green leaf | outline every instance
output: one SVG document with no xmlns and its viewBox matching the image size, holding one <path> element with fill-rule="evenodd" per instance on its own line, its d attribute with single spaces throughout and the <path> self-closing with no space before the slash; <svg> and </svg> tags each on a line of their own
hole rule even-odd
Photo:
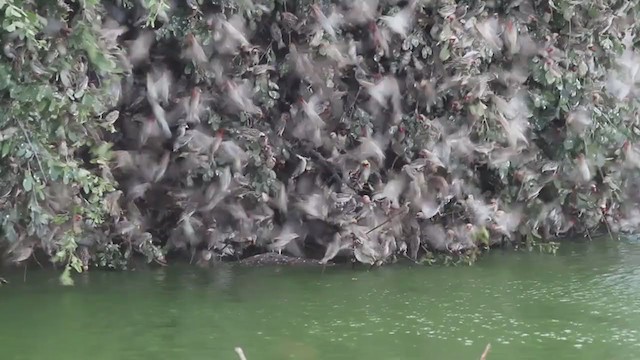
<svg viewBox="0 0 640 360">
<path fill-rule="evenodd" d="M 66 266 L 64 271 L 63 272 L 60 276 L 59 280 L 60 280 L 61 285 L 66 286 L 72 286 L 74 285 L 74 281 L 71 276 L 71 268 L 70 266 Z"/>
<path fill-rule="evenodd" d="M 75 270 L 77 273 L 81 273 L 83 272 L 83 268 L 81 260 L 74 254 L 71 258 L 70 265 L 74 271 Z"/>
<path fill-rule="evenodd" d="M 42 190 L 38 189 L 38 191 L 36 193 L 37 196 L 40 201 L 44 201 L 45 199 L 45 194 Z"/>
<path fill-rule="evenodd" d="M 554 83 L 556 79 L 551 72 L 546 72 L 545 75 L 545 80 L 548 85 L 550 85 Z"/>
<path fill-rule="evenodd" d="M 2 143 L 1 156 L 2 158 L 6 157 L 11 150 L 13 145 L 12 141 L 6 141 Z"/>
<path fill-rule="evenodd" d="M 23 189 L 28 192 L 29 192 L 32 190 L 33 186 L 33 182 L 30 174 L 26 174 L 24 178 L 23 179 L 22 186 L 23 184 Z"/>
<path fill-rule="evenodd" d="M 448 43 L 446 43 L 442 48 L 439 54 L 439 58 L 441 61 L 445 61 L 449 59 L 450 57 L 450 53 Z"/>
<path fill-rule="evenodd" d="M 16 21 L 14 22 L 13 22 L 4 27 L 4 31 L 5 30 L 8 32 L 12 32 L 16 31 L 16 28 L 21 27 L 22 27 L 22 23 Z"/>
<path fill-rule="evenodd" d="M 19 16 L 20 15 L 16 13 L 14 5 L 9 5 L 6 9 L 5 11 L 5 15 L 7 18 L 11 18 Z"/>
</svg>

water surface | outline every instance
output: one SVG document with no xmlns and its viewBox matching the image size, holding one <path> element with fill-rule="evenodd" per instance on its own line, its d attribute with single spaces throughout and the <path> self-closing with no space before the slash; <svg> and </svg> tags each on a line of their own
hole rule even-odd
<svg viewBox="0 0 640 360">
<path fill-rule="evenodd" d="M 4 274 L 11 284 L 0 288 L 0 360 L 75 359 L 109 360 L 136 359 L 237 359 L 233 347 L 242 346 L 249 360 L 302 359 L 404 359 L 478 359 L 487 343 L 493 344 L 488 360 L 541 359 L 640 359 L 640 241 L 625 240 L 564 244 L 556 256 L 530 252 L 493 251 L 472 267 L 425 267 L 396 265 L 370 271 L 346 267 L 329 268 L 322 274 L 318 268 L 246 268 L 223 266 L 207 270 L 184 266 L 173 266 L 161 269 L 143 269 L 127 273 L 93 272 L 76 277 L 76 287 L 65 288 L 58 285 L 57 274 L 48 270 L 29 269 L 25 283 L 22 272 Z"/>
</svg>

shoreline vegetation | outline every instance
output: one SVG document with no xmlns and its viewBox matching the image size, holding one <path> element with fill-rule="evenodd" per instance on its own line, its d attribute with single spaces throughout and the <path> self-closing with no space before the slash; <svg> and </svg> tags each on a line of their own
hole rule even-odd
<svg viewBox="0 0 640 360">
<path fill-rule="evenodd" d="M 0 56 L 0 113 L 0 246 L 5 264 L 50 263 L 62 268 L 61 283 L 73 285 L 72 273 L 97 268 L 126 269 L 134 255 L 163 266 L 176 255 L 203 266 L 221 260 L 288 261 L 329 264 L 341 257 L 376 267 L 400 258 L 429 263 L 436 254 L 471 261 L 491 247 L 535 247 L 553 253 L 562 237 L 635 232 L 640 224 L 640 159 L 637 87 L 640 54 L 635 50 L 638 1 L 525 1 L 381 0 L 292 1 L 282 0 L 215 1 L 126 0 L 38 3 L 26 0 L 0 0 L 3 52 Z"/>
</svg>

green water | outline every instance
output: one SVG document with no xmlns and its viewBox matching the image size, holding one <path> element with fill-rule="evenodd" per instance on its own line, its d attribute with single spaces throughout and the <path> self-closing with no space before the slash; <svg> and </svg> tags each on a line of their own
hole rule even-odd
<svg viewBox="0 0 640 360">
<path fill-rule="evenodd" d="M 22 272 L 5 274 L 11 284 L 0 288 L 0 360 L 34 359 L 186 359 L 237 359 L 233 349 L 240 345 L 249 359 L 478 359 L 487 343 L 493 344 L 488 359 L 640 359 L 640 243 L 629 240 L 619 242 L 605 241 L 564 245 L 557 256 L 536 253 L 494 251 L 472 267 L 433 267 L 393 266 L 370 271 L 365 269 L 331 268 L 323 274 L 317 269 L 219 267 L 207 270 L 179 266 L 126 273 L 93 272 L 78 277 L 76 287 L 65 288 L 58 285 L 56 274 L 48 270 L 28 270 L 25 284 Z"/>
</svg>

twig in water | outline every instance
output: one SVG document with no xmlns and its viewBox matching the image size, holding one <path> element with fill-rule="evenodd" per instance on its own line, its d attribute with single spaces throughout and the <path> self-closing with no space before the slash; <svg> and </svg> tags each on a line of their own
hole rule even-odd
<svg viewBox="0 0 640 360">
<path fill-rule="evenodd" d="M 605 215 L 604 217 L 603 215 L 603 219 L 609 235 L 611 240 L 615 240 L 614 239 L 609 222 Z M 617 236 L 616 237 L 617 239 Z"/>
<path fill-rule="evenodd" d="M 592 236 L 591 238 L 590 232 L 588 228 L 589 227 L 585 228 L 587 236 L 591 242 L 592 240 L 593 242 Z"/>
<path fill-rule="evenodd" d="M 404 257 L 412 262 L 416 264 L 420 264 L 419 263 L 418 261 L 413 259 L 407 255 L 405 254 L 400 254 Z"/>
<path fill-rule="evenodd" d="M 35 254 L 35 251 L 32 255 L 32 256 L 37 264 L 39 265 L 41 269 L 43 268 L 42 264 L 39 262 Z"/>
<path fill-rule="evenodd" d="M 484 351 L 481 356 L 480 360 L 486 360 L 488 354 L 491 348 L 491 344 L 489 343 L 488 343 Z"/>
<path fill-rule="evenodd" d="M 247 359 L 241 347 L 235 347 L 235 349 L 234 349 L 240 359 L 241 360 L 247 360 Z"/>
</svg>

